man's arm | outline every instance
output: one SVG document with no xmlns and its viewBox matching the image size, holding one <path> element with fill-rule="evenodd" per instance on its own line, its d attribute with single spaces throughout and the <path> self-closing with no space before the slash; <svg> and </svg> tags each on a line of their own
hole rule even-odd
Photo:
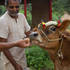
<svg viewBox="0 0 70 70">
<path fill-rule="evenodd" d="M 4 49 L 6 50 L 3 50 L 3 52 L 7 58 L 11 63 L 15 68 L 17 64 L 16 62 L 13 58 L 13 57 L 8 49 Z"/>
<path fill-rule="evenodd" d="M 14 42 L 7 43 L 3 42 L 3 44 L 1 41 L 0 46 L 0 51 L 4 51 L 2 50 L 7 49 L 14 47 L 12 46 L 16 46 L 16 43 Z"/>
<path fill-rule="evenodd" d="M 10 61 L 13 66 L 14 66 L 15 70 L 22 70 L 22 67 L 16 63 L 16 62 L 13 58 L 13 57 L 8 49 L 4 49 L 3 51 L 8 60 Z M 30 45 L 29 43 L 29 39 L 24 39 L 26 40 L 22 41 L 21 45 L 18 41 L 18 46 L 22 46 L 21 47 L 23 46 L 26 47 Z M 7 40 L 3 38 L 0 38 L 0 42 L 7 42 Z M 14 46 L 13 44 L 12 46 Z M 10 43 L 10 45 L 11 45 L 11 44 Z"/>
<path fill-rule="evenodd" d="M 29 46 L 30 44 L 30 40 L 31 39 L 27 38 L 23 40 L 19 40 L 14 42 L 3 42 L 6 41 L 4 39 L 0 38 L 0 51 L 2 51 L 2 50 L 11 48 L 15 46 L 22 48 L 25 48 Z M 1 41 L 1 39 L 4 40 L 4 41 Z"/>
<path fill-rule="evenodd" d="M 13 58 L 9 50 L 8 49 L 4 49 L 3 51 L 8 60 L 11 62 L 14 67 L 15 67 L 17 63 L 16 62 Z M 0 42 L 7 42 L 7 39 L 1 38 L 0 37 Z"/>
</svg>

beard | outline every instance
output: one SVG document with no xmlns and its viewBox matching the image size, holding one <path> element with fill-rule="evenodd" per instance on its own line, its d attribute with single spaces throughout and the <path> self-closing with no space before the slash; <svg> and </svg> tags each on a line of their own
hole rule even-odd
<svg viewBox="0 0 70 70">
<path fill-rule="evenodd" d="M 18 16 L 18 12 L 20 11 L 13 12 L 15 11 L 8 11 L 8 14 L 12 17 L 17 17 Z"/>
</svg>

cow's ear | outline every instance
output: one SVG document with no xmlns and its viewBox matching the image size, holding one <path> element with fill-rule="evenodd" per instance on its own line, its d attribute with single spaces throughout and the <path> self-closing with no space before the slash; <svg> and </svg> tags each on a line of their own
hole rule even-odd
<svg viewBox="0 0 70 70">
<path fill-rule="evenodd" d="M 59 31 L 63 32 L 67 29 L 70 24 L 70 20 L 64 20 L 61 25 L 58 29 L 59 29 Z"/>
</svg>

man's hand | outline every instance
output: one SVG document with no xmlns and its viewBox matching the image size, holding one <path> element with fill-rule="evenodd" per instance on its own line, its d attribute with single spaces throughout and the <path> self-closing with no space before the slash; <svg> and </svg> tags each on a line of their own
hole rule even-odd
<svg viewBox="0 0 70 70">
<path fill-rule="evenodd" d="M 19 47 L 24 48 L 28 47 L 29 45 L 30 47 L 30 39 L 28 38 L 23 39 L 25 40 L 19 40 L 16 45 Z"/>
</svg>

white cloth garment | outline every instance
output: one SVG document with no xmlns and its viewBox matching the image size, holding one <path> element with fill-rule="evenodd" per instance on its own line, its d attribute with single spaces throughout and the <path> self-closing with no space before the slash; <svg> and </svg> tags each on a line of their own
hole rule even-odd
<svg viewBox="0 0 70 70">
<path fill-rule="evenodd" d="M 15 21 L 15 19 L 12 18 L 8 15 L 8 12 L 6 12 L 3 16 L 0 17 L 0 37 L 4 38 L 8 40 L 8 42 L 12 42 L 12 41 L 20 40 L 20 39 L 23 39 L 24 37 L 26 37 L 25 32 L 27 32 L 30 31 L 31 28 L 30 27 L 29 24 L 27 22 L 26 18 L 25 17 L 23 14 L 18 13 L 18 18 L 17 18 L 17 22 Z M 16 60 L 16 62 L 20 63 L 21 64 L 23 65 L 23 68 L 26 68 L 27 67 L 27 64 L 26 64 L 26 56 L 25 56 L 25 52 L 24 49 L 18 47 L 14 47 L 10 49 L 10 51 L 13 57 Z M 7 59 L 3 53 L 1 53 L 1 59 L 2 59 L 4 65 L 8 66 L 6 64 L 11 63 Z M 20 60 L 23 60 L 21 61 L 22 63 L 20 63 Z M 11 69 L 7 69 L 7 70 L 11 70 Z M 5 70 L 6 70 L 6 69 Z"/>
</svg>

